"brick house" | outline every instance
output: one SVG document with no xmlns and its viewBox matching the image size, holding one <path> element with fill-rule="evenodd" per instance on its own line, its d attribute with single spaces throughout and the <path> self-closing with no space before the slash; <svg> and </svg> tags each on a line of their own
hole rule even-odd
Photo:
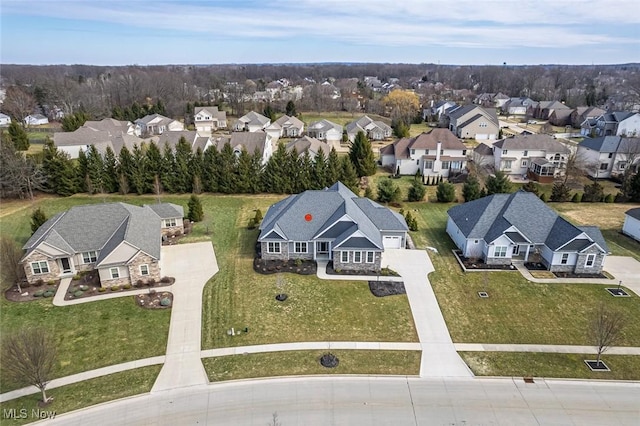
<svg viewBox="0 0 640 426">
<path fill-rule="evenodd" d="M 370 271 L 378 271 L 381 266 L 381 254 L 388 248 L 400 249 L 405 247 L 408 228 L 404 218 L 399 214 L 366 198 L 358 197 L 340 182 L 324 190 L 308 190 L 300 194 L 292 195 L 270 207 L 260 226 L 260 234 L 258 238 L 262 259 L 275 260 L 304 259 L 333 261 L 334 269 Z"/>
<path fill-rule="evenodd" d="M 170 233 L 183 232 L 183 207 L 173 204 L 164 203 L 139 207 L 123 203 L 103 203 L 73 207 L 52 217 L 37 230 L 23 247 L 25 253 L 21 261 L 29 284 L 39 280 L 48 281 L 75 274 L 82 271 L 97 270 L 103 287 L 135 283 L 139 279 L 161 279 L 161 273 L 159 265 L 162 237 Z"/>
<path fill-rule="evenodd" d="M 576 226 L 559 216 L 533 193 L 519 191 L 511 194 L 496 194 L 455 206 L 448 210 L 448 219 L 446 231 L 465 257 L 483 259 L 487 264 L 508 265 L 515 261 L 540 261 L 552 272 L 588 273 L 593 274 L 601 273 L 605 259 L 609 251 L 600 229 L 594 226 Z"/>
</svg>

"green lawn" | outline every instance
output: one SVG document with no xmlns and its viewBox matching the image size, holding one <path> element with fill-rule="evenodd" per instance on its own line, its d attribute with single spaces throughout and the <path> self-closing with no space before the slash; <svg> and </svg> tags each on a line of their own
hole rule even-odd
<svg viewBox="0 0 640 426">
<path fill-rule="evenodd" d="M 360 350 L 340 350 L 330 351 L 339 358 L 339 365 L 334 368 L 325 368 L 319 363 L 319 359 L 327 351 L 291 351 L 237 355 L 202 359 L 210 381 L 218 381 L 265 377 L 301 375 L 328 374 L 376 374 L 399 375 L 418 375 L 420 370 L 421 351 L 382 351 Z"/>
<path fill-rule="evenodd" d="M 585 365 L 584 360 L 593 360 L 597 357 L 592 354 L 527 353 L 498 352 L 459 352 L 476 376 L 544 377 L 550 378 L 602 379 L 607 380 L 640 380 L 640 356 L 612 355 L 604 355 L 602 359 L 612 371 L 608 372 L 593 372 Z"/>
<path fill-rule="evenodd" d="M 45 407 L 39 409 L 49 412 L 53 411 L 57 416 L 61 414 L 104 402 L 149 392 L 162 366 L 156 365 L 108 375 L 53 389 L 47 391 L 47 397 L 53 397 L 54 401 Z M 11 409 L 15 409 L 19 414 L 21 410 L 26 410 L 27 418 L 9 421 L 5 415 L 2 423 L 13 424 L 23 424 L 33 422 L 39 419 L 31 416 L 33 410 L 39 410 L 38 403 L 42 394 L 38 393 L 19 398 L 0 404 L 0 409 L 5 413 Z"/>
<path fill-rule="evenodd" d="M 438 253 L 428 252 L 436 269 L 429 277 L 454 342 L 565 344 L 578 345 L 590 344 L 586 336 L 591 311 L 601 302 L 622 311 L 628 319 L 621 335 L 620 346 L 640 346 L 640 322 L 634 321 L 640 308 L 640 299 L 636 297 L 617 299 L 610 296 L 601 285 L 583 284 L 538 284 L 527 282 L 518 272 L 463 273 L 451 252 L 455 246 L 445 231 L 447 210 L 452 204 L 426 203 L 407 203 L 404 208 L 417 209 L 420 231 L 411 234 L 418 247 L 432 246 L 437 248 Z M 487 299 L 480 299 L 476 293 L 485 289 L 491 296 Z"/>
<path fill-rule="evenodd" d="M 211 216 L 217 219 L 212 236 L 220 271 L 205 287 L 203 313 L 203 349 L 231 346 L 304 341 L 418 341 L 407 298 L 403 295 L 379 298 L 372 295 L 365 281 L 325 281 L 313 276 L 290 274 L 283 275 L 287 282 L 286 291 L 289 297 L 285 302 L 276 302 L 276 275 L 262 275 L 253 271 L 252 263 L 258 230 L 247 231 L 246 225 L 257 207 L 264 213 L 277 197 L 223 197 L 214 207 Z M 239 329 L 249 328 L 249 332 L 229 338 L 226 331 L 232 327 Z M 211 211 L 205 205 L 205 213 Z"/>
</svg>

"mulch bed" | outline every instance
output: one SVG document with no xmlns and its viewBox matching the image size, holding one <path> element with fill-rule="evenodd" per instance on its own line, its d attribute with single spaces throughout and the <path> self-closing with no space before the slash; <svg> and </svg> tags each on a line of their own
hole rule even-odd
<svg viewBox="0 0 640 426">
<path fill-rule="evenodd" d="M 332 260 L 327 264 L 326 271 L 327 275 L 344 275 L 367 276 L 400 276 L 398 273 L 388 268 L 384 268 L 380 271 L 372 270 L 340 270 L 339 272 L 334 269 Z"/>
<path fill-rule="evenodd" d="M 141 307 L 147 309 L 170 309 L 173 304 L 173 294 L 170 292 L 156 292 L 152 290 L 148 293 L 137 295 L 135 296 L 136 304 Z M 169 300 L 169 305 L 163 305 L 162 302 L 163 298 L 165 300 Z"/>
<path fill-rule="evenodd" d="M 370 281 L 368 282 L 370 290 L 374 296 L 378 297 L 382 297 L 402 294 L 406 294 L 406 290 L 403 282 L 387 281 Z"/>
<path fill-rule="evenodd" d="M 481 259 L 475 258 L 469 258 L 462 256 L 462 252 L 457 250 L 453 252 L 458 258 L 465 268 L 469 270 L 515 270 L 515 268 L 512 264 L 506 265 L 500 265 L 488 264 L 484 263 Z"/>
<path fill-rule="evenodd" d="M 296 264 L 296 260 L 266 260 L 258 257 L 254 258 L 253 267 L 254 271 L 263 274 L 267 275 L 284 272 L 296 273 L 302 275 L 314 275 L 317 271 L 317 263 L 312 260 L 305 260 Z"/>
<path fill-rule="evenodd" d="M 24 302 L 42 299 L 45 298 L 52 298 L 57 290 L 61 280 L 56 280 L 54 284 L 45 284 L 38 286 L 23 284 L 21 290 L 23 291 L 19 291 L 18 287 L 14 285 L 5 292 L 5 297 L 8 301 L 17 302 Z M 35 292 L 48 292 L 46 296 L 35 296 Z"/>
<path fill-rule="evenodd" d="M 608 277 L 602 274 L 578 274 L 566 272 L 554 272 L 554 275 L 559 278 L 600 278 L 607 279 Z"/>
<path fill-rule="evenodd" d="M 100 291 L 101 285 L 97 271 L 84 276 L 79 280 L 72 280 L 65 296 L 65 300 L 72 300 L 82 298 L 114 293 L 115 292 L 125 292 L 147 288 L 159 288 L 169 286 L 175 282 L 175 278 L 169 277 L 167 282 L 156 281 L 155 283 L 134 284 L 129 289 L 119 286 L 117 290 L 112 290 L 108 288 L 104 291 Z"/>
<path fill-rule="evenodd" d="M 538 262 L 527 262 L 525 263 L 524 264 L 525 268 L 531 271 L 538 271 L 547 270 L 546 266 L 542 263 Z"/>
</svg>

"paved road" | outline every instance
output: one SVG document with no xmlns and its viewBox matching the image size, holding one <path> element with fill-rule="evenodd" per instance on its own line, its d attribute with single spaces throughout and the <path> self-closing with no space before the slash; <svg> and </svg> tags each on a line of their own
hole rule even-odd
<svg viewBox="0 0 640 426">
<path fill-rule="evenodd" d="M 456 351 L 432 288 L 428 280 L 427 274 L 434 271 L 434 267 L 425 250 L 394 250 L 388 249 L 383 253 L 382 262 L 382 267 L 389 267 L 397 272 L 402 276 L 422 350 L 420 377 L 469 377 L 473 375 Z"/>
<path fill-rule="evenodd" d="M 539 381 L 527 385 L 520 379 L 419 379 L 400 377 L 306 377 L 233 382 L 206 386 L 199 386 L 149 394 L 105 404 L 68 414 L 46 421 L 46 425 L 138 425 L 143 424 L 166 425 L 271 425 L 273 413 L 277 413 L 277 420 L 283 425 L 527 425 L 554 424 L 581 425 L 637 425 L 640 418 L 640 383 L 604 383 L 569 381 Z"/>
<path fill-rule="evenodd" d="M 218 266 L 212 244 L 208 242 L 168 246 L 163 246 L 161 269 L 164 275 L 176 277 L 176 288 L 174 296 L 165 362 L 163 367 L 153 387 L 152 392 L 181 387 L 208 383 L 208 379 L 200 359 L 201 341 L 201 318 L 203 289 L 208 279 L 218 272 Z"/>
</svg>

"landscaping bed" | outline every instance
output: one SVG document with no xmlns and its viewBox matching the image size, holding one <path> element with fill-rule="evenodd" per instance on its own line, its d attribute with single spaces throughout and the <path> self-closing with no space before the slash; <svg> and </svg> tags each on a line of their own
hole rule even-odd
<svg viewBox="0 0 640 426">
<path fill-rule="evenodd" d="M 148 293 L 140 294 L 135 296 L 136 304 L 141 307 L 148 309 L 170 309 L 173 304 L 173 293 L 169 292 L 157 292 L 151 288 Z"/>
<path fill-rule="evenodd" d="M 548 269 L 547 268 L 543 263 L 539 262 L 525 262 L 524 265 L 527 270 L 532 271 L 545 271 Z"/>
<path fill-rule="evenodd" d="M 114 293 L 115 292 L 125 292 L 149 288 L 151 292 L 153 288 L 164 287 L 170 286 L 175 282 L 175 278 L 171 277 L 163 277 L 159 282 L 152 279 L 145 281 L 140 280 L 133 285 L 127 284 L 121 286 L 101 287 L 97 272 L 93 278 L 90 273 L 87 279 L 72 280 L 65 296 L 65 300 L 72 300 L 82 298 Z"/>
<path fill-rule="evenodd" d="M 15 285 L 8 289 L 5 293 L 5 298 L 10 301 L 15 302 L 23 302 L 36 300 L 44 298 L 50 298 L 54 296 L 60 284 L 60 279 L 45 283 L 43 282 L 36 285 L 30 285 L 26 283 L 22 284 L 20 289 Z"/>
<path fill-rule="evenodd" d="M 329 275 L 336 275 L 359 276 L 401 276 L 396 272 L 389 268 L 383 268 L 379 271 L 373 270 L 335 270 L 333 267 L 333 262 L 331 261 L 327 263 L 326 272 Z"/>
<path fill-rule="evenodd" d="M 453 250 L 454 254 L 465 271 L 470 270 L 493 270 L 497 271 L 516 270 L 515 266 L 511 264 L 507 265 L 503 265 L 487 264 L 482 261 L 482 259 L 476 258 L 469 258 L 462 256 L 462 252 L 459 250 Z"/>
<path fill-rule="evenodd" d="M 406 294 L 406 290 L 403 282 L 391 281 L 369 281 L 369 288 L 372 294 L 377 297 L 382 297 L 395 295 L 402 294 Z"/>
<path fill-rule="evenodd" d="M 553 272 L 554 275 L 558 278 L 598 278 L 607 279 L 608 277 L 601 273 L 599 274 L 578 274 L 567 272 Z"/>
<path fill-rule="evenodd" d="M 283 272 L 287 272 L 305 275 L 315 275 L 317 271 L 317 263 L 312 260 L 267 260 L 256 257 L 253 262 L 254 271 L 266 275 Z"/>
</svg>

